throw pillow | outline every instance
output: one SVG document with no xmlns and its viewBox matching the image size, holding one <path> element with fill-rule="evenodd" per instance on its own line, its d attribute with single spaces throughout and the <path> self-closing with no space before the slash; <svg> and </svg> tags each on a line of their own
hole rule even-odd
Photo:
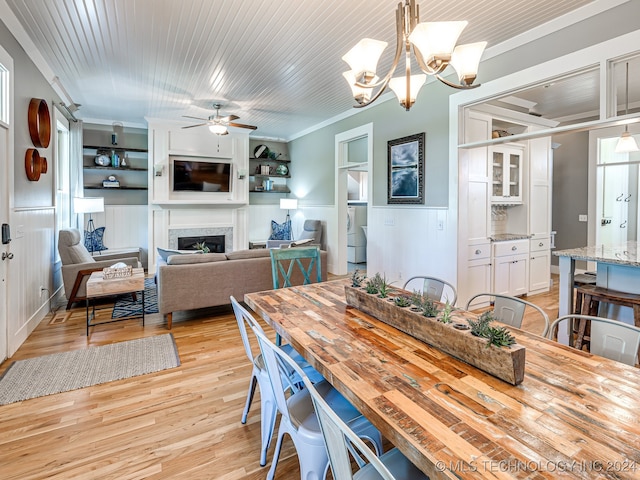
<svg viewBox="0 0 640 480">
<path fill-rule="evenodd" d="M 268 240 L 291 240 L 291 225 L 290 221 L 286 221 L 280 224 L 272 220 L 271 223 L 272 233 Z"/>
<path fill-rule="evenodd" d="M 169 249 L 165 249 L 158 247 L 157 251 L 161 258 L 166 262 L 170 255 L 189 254 L 200 254 L 203 252 L 200 250 L 183 250 Z"/>
<path fill-rule="evenodd" d="M 105 227 L 99 227 L 92 232 L 85 230 L 84 233 L 84 244 L 86 248 L 89 252 L 97 252 L 109 249 L 105 245 L 104 247 L 103 239 Z"/>
</svg>

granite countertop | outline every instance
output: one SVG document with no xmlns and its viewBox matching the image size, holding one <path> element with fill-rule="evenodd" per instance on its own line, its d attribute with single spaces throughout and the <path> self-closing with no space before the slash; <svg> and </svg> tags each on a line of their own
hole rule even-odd
<svg viewBox="0 0 640 480">
<path fill-rule="evenodd" d="M 505 233 L 503 234 L 495 234 L 490 236 L 489 239 L 493 242 L 509 241 L 525 239 L 530 239 L 532 235 L 522 234 Z"/>
<path fill-rule="evenodd" d="M 553 254 L 560 257 L 570 257 L 577 260 L 593 261 L 607 263 L 624 265 L 640 267 L 640 243 L 636 241 L 630 241 L 619 245 L 611 246 L 598 245 L 600 246 L 590 246 L 579 248 L 556 251 Z"/>
</svg>

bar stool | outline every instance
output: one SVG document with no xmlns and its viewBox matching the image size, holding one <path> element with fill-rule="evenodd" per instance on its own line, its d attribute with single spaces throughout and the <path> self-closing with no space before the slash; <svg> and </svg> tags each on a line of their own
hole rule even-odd
<svg viewBox="0 0 640 480">
<path fill-rule="evenodd" d="M 594 285 L 581 285 L 576 290 L 576 312 L 585 315 L 597 316 L 600 302 L 608 303 L 633 308 L 634 322 L 636 327 L 640 327 L 640 295 L 612 290 Z M 581 319 L 578 325 L 576 336 L 575 348 L 581 349 L 584 342 L 589 340 L 586 330 L 586 320 Z M 577 301 L 578 297 L 582 300 L 581 305 Z"/>
</svg>

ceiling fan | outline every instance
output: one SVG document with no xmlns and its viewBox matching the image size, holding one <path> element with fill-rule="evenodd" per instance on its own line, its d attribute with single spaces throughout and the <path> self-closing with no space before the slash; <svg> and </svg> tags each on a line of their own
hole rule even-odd
<svg viewBox="0 0 640 480">
<path fill-rule="evenodd" d="M 210 115 L 207 119 L 189 116 L 183 116 L 186 118 L 190 118 L 200 120 L 205 122 L 197 124 L 183 127 L 181 128 L 192 128 L 207 125 L 212 133 L 219 135 L 228 135 L 228 126 L 255 130 L 258 128 L 255 126 L 232 122 L 235 120 L 241 118 L 235 115 L 221 116 L 219 112 L 221 104 L 217 103 L 213 105 L 216 111 L 216 115 Z"/>
</svg>

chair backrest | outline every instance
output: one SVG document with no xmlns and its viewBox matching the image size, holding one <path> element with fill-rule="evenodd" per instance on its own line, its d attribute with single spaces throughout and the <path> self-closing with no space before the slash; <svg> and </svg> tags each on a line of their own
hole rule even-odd
<svg viewBox="0 0 640 480">
<path fill-rule="evenodd" d="M 272 388 L 278 411 L 295 427 L 294 423 L 291 422 L 291 416 L 288 409 L 286 390 L 290 388 L 291 384 L 285 383 L 285 379 L 295 375 L 298 379 L 305 376 L 303 371 L 291 358 L 272 342 L 268 339 L 261 328 L 252 325 L 252 329 L 258 340 L 262 355 Z"/>
<path fill-rule="evenodd" d="M 465 310 L 469 310 L 471 304 L 478 298 L 484 296 L 492 297 L 494 306 L 493 314 L 495 319 L 500 322 L 517 328 L 521 328 L 522 323 L 525 311 L 527 306 L 537 311 L 544 321 L 544 327 L 541 335 L 546 337 L 549 330 L 550 321 L 546 312 L 536 305 L 520 298 L 506 295 L 490 293 L 479 293 L 470 298 L 465 306 Z"/>
<path fill-rule="evenodd" d="M 252 350 L 248 335 L 247 325 L 250 328 L 254 327 L 261 328 L 250 313 L 243 307 L 239 303 L 232 295 L 230 298 L 241 336 L 245 351 L 250 361 L 253 362 L 255 357 L 254 353 Z"/>
<path fill-rule="evenodd" d="M 571 324 L 577 320 L 586 320 L 590 322 L 591 331 L 590 334 L 590 353 L 633 366 L 635 365 L 640 345 L 640 328 L 625 323 L 621 321 L 606 318 L 584 315 L 572 314 L 559 317 L 553 322 L 550 328 L 549 334 L 549 338 L 553 339 L 556 331 L 562 321 L 568 320 Z"/>
<path fill-rule="evenodd" d="M 318 246 L 310 247 L 296 247 L 285 249 L 270 249 L 273 285 L 274 289 L 288 287 L 292 286 L 292 276 L 296 270 L 302 273 L 304 279 L 302 284 L 308 284 L 322 281 L 320 250 Z M 313 273 L 315 268 L 315 276 Z"/>
<path fill-rule="evenodd" d="M 82 242 L 82 237 L 80 231 L 76 229 L 63 229 L 59 231 L 58 248 L 62 264 L 67 265 L 91 262 L 95 262 L 95 260 L 86 248 Z"/>
<path fill-rule="evenodd" d="M 457 292 L 454 286 L 450 283 L 444 280 L 435 277 L 425 276 L 415 276 L 408 279 L 402 288 L 407 290 L 410 283 L 417 284 L 416 280 L 422 281 L 422 286 L 421 291 L 430 299 L 436 301 L 448 301 L 451 305 L 455 305 L 457 300 Z M 444 291 L 447 286 L 450 292 Z"/>
<path fill-rule="evenodd" d="M 313 220 L 307 219 L 304 223 L 302 232 L 297 240 L 301 240 L 312 239 L 314 244 L 321 245 L 322 235 L 322 224 L 320 220 Z"/>
<path fill-rule="evenodd" d="M 366 459 L 375 469 L 383 480 L 396 480 L 392 474 L 373 452 L 333 410 L 318 392 L 308 377 L 302 376 L 303 381 L 312 399 L 327 449 L 330 464 L 334 478 L 344 480 L 353 479 L 350 449 L 355 449 L 361 458 L 356 460 L 362 463 L 362 458 Z"/>
</svg>

